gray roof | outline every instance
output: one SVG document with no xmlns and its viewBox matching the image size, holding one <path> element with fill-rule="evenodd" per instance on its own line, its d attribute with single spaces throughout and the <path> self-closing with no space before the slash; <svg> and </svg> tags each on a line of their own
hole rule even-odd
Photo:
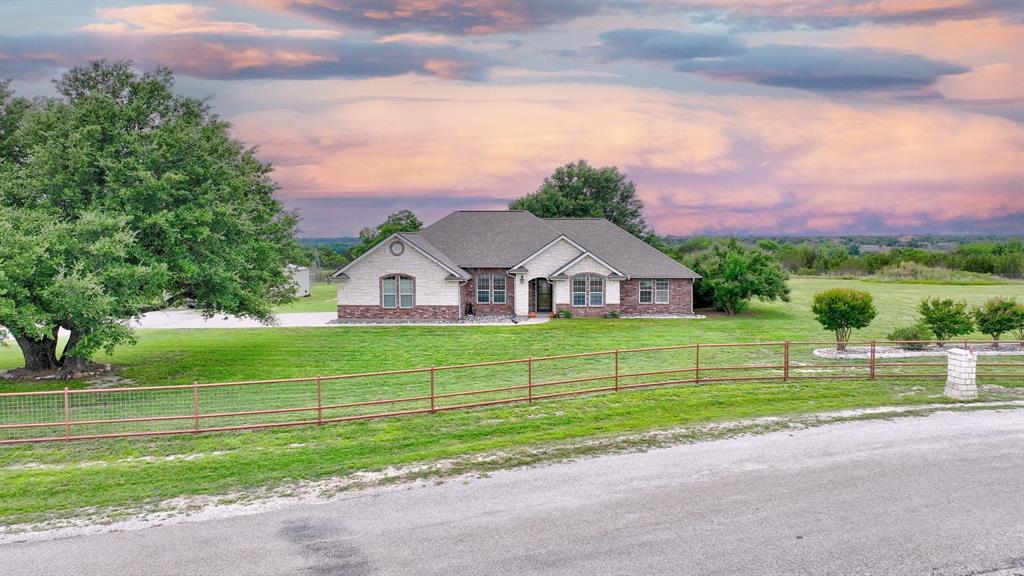
<svg viewBox="0 0 1024 576">
<path fill-rule="evenodd" d="M 562 235 L 566 236 L 600 259 L 629 277 L 700 278 L 697 274 L 621 228 L 604 219 L 594 218 L 541 219 L 526 211 L 455 211 L 416 233 L 401 233 L 403 237 L 447 266 L 464 275 L 464 268 L 512 268 Z"/>
<path fill-rule="evenodd" d="M 628 276 L 634 278 L 701 278 L 698 274 L 604 218 L 567 218 L 542 220 L 611 266 Z"/>
<path fill-rule="evenodd" d="M 557 231 L 528 211 L 455 211 L 420 231 L 420 235 L 461 267 L 472 268 L 494 267 L 507 268 L 514 266 L 559 236 Z"/>
<path fill-rule="evenodd" d="M 470 278 L 473 276 L 461 268 L 446 254 L 424 237 L 422 233 L 418 233 L 402 232 L 397 235 L 429 255 L 430 255 L 440 262 L 446 267 L 453 271 L 464 278 Z"/>
</svg>

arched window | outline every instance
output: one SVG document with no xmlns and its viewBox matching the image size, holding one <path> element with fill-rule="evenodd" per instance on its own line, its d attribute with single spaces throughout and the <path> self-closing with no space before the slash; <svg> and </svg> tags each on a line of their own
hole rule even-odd
<svg viewBox="0 0 1024 576">
<path fill-rule="evenodd" d="M 404 275 L 392 275 L 381 278 L 381 303 L 383 308 L 413 308 L 415 291 L 414 286 L 415 281 L 413 277 Z"/>
<path fill-rule="evenodd" d="M 572 306 L 577 307 L 599 307 L 604 306 L 605 301 L 604 296 L 604 277 L 593 274 L 580 274 L 572 278 Z"/>
</svg>

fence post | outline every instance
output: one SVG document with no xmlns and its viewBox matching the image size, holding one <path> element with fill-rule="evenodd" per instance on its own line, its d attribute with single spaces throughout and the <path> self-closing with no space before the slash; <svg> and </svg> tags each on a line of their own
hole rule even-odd
<svg viewBox="0 0 1024 576">
<path fill-rule="evenodd" d="M 528 358 L 528 402 L 532 404 L 533 394 L 533 379 L 532 375 L 533 371 L 533 361 L 532 356 Z"/>
<path fill-rule="evenodd" d="M 432 414 L 436 413 L 436 405 L 435 382 L 435 376 L 436 368 L 433 366 L 431 366 L 430 371 L 430 410 Z"/>
<path fill-rule="evenodd" d="M 870 352 L 870 356 L 869 379 L 874 380 L 876 376 L 876 339 L 872 339 L 871 343 Z"/>
<path fill-rule="evenodd" d="M 65 431 L 65 436 L 66 440 L 70 440 L 71 419 L 70 416 L 70 403 L 69 390 L 66 386 L 64 389 L 64 409 Z"/>
<path fill-rule="evenodd" d="M 695 382 L 699 384 L 700 382 L 700 342 L 697 342 L 695 346 Z"/>
<path fill-rule="evenodd" d="M 319 373 L 316 380 L 317 390 L 317 422 L 318 426 L 322 425 L 323 421 L 322 416 L 322 379 Z"/>
<path fill-rule="evenodd" d="M 790 344 L 789 340 L 784 341 L 783 376 L 784 381 L 788 381 L 789 375 Z"/>
<path fill-rule="evenodd" d="M 194 415 L 194 430 L 197 431 L 199 430 L 199 405 L 198 386 L 198 382 L 194 380 L 193 385 L 193 393 Z"/>
<path fill-rule="evenodd" d="M 619 391 L 619 349 L 615 349 L 614 354 L 614 385 L 615 391 Z"/>
</svg>

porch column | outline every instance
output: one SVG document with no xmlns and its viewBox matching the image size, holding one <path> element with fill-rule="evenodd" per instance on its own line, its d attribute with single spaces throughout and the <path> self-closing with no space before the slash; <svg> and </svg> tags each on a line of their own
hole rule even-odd
<svg viewBox="0 0 1024 576">
<path fill-rule="evenodd" d="M 529 312 L 529 283 L 524 274 L 515 274 L 512 278 L 514 286 L 514 312 L 516 316 L 526 317 Z"/>
</svg>

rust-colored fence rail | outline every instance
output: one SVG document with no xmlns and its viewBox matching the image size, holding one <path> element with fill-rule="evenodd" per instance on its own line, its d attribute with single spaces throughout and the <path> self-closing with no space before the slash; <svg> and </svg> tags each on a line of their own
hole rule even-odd
<svg viewBox="0 0 1024 576">
<path fill-rule="evenodd" d="M 889 358 L 894 346 L 929 345 L 933 342 L 850 342 L 847 354 L 832 358 L 814 354 L 815 348 L 834 348 L 834 341 L 806 342 L 779 341 L 718 344 L 695 344 L 614 350 L 380 372 L 251 381 L 119 388 L 0 393 L 0 444 L 211 432 L 332 423 L 438 412 L 606 392 L 671 385 L 703 385 L 724 382 L 901 378 L 945 379 L 946 359 L 935 356 Z M 981 356 L 977 365 L 979 382 L 1011 379 L 1024 382 L 1024 342 L 1002 342 L 1002 349 L 1014 356 Z M 957 341 L 946 346 L 988 347 L 993 341 Z"/>
</svg>

